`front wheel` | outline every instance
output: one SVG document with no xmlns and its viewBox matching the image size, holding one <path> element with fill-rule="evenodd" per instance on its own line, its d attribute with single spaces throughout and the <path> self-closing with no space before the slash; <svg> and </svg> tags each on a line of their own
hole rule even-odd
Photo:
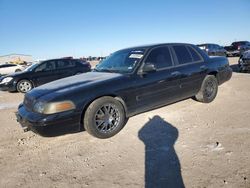
<svg viewBox="0 0 250 188">
<path fill-rule="evenodd" d="M 28 80 L 22 80 L 18 82 L 17 85 L 17 91 L 22 93 L 26 93 L 30 91 L 33 87 L 32 83 Z"/>
<path fill-rule="evenodd" d="M 90 104 L 85 113 L 84 118 L 84 127 L 87 132 L 93 136 L 99 138 L 104 139 L 109 138 L 113 136 L 119 132 L 124 126 L 126 124 L 127 120 L 125 112 L 123 105 L 112 97 L 101 97 Z"/>
<path fill-rule="evenodd" d="M 209 103 L 213 101 L 217 95 L 218 89 L 218 82 L 215 76 L 211 75 L 207 75 L 203 81 L 202 85 L 200 90 L 195 97 L 196 100 L 200 102 L 207 103 Z"/>
</svg>

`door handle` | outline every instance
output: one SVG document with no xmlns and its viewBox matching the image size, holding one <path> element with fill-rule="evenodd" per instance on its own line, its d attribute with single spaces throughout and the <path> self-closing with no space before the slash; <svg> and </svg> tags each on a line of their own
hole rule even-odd
<svg viewBox="0 0 250 188">
<path fill-rule="evenodd" d="M 181 75 L 182 74 L 178 71 L 174 71 L 176 72 L 172 72 L 171 75 L 172 77 L 176 77 Z"/>
</svg>

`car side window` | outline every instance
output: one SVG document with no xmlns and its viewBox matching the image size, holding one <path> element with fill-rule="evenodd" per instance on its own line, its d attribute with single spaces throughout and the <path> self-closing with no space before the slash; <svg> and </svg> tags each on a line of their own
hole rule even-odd
<svg viewBox="0 0 250 188">
<path fill-rule="evenodd" d="M 57 67 L 60 69 L 70 68 L 75 67 L 75 62 L 70 60 L 58 60 L 57 63 Z"/>
<path fill-rule="evenodd" d="M 45 62 L 38 66 L 35 70 L 35 72 L 50 71 L 55 70 L 56 69 L 56 65 L 55 61 L 47 61 L 49 62 Z"/>
<path fill-rule="evenodd" d="M 208 48 L 209 50 L 213 50 L 213 45 L 209 44 L 208 43 Z"/>
<path fill-rule="evenodd" d="M 185 47 L 187 46 L 181 45 L 176 45 L 178 46 L 173 46 L 173 48 L 177 57 L 178 61 L 180 65 L 190 63 L 192 62 L 192 57 L 187 48 Z"/>
<path fill-rule="evenodd" d="M 146 63 L 151 63 L 155 65 L 156 69 L 160 69 L 169 67 L 173 66 L 173 64 L 169 48 L 167 47 L 159 47 L 157 48 L 152 50 L 148 56 L 146 60 Z"/>
<path fill-rule="evenodd" d="M 202 59 L 198 52 L 191 47 L 189 46 L 187 46 L 188 49 L 192 57 L 193 62 L 199 61 L 203 60 Z"/>
</svg>

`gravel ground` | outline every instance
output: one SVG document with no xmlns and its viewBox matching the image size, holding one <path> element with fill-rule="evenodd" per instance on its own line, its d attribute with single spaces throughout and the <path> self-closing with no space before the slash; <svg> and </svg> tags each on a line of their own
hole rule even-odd
<svg viewBox="0 0 250 188">
<path fill-rule="evenodd" d="M 130 119 L 124 129 L 117 135 L 111 139 L 103 140 L 97 139 L 84 132 L 53 137 L 42 137 L 31 132 L 24 133 L 19 125 L 15 120 L 15 112 L 18 104 L 23 101 L 23 95 L 18 93 L 0 92 L 0 187 L 123 187 L 186 187 L 215 188 L 219 187 L 234 188 L 239 187 L 250 188 L 250 113 L 249 109 L 250 103 L 250 74 L 234 73 L 230 81 L 220 86 L 218 95 L 214 102 L 207 104 L 199 103 L 190 99 L 173 104 L 159 109 L 138 115 Z M 237 63 L 237 58 L 230 58 L 230 65 Z"/>
</svg>

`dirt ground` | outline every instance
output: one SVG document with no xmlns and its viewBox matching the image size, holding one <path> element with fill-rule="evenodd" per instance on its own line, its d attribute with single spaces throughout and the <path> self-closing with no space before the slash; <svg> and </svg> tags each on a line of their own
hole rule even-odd
<svg viewBox="0 0 250 188">
<path fill-rule="evenodd" d="M 202 104 L 190 99 L 167 106 L 153 111 L 138 115 L 130 119 L 124 129 L 117 135 L 111 139 L 103 140 L 97 139 L 84 132 L 53 137 L 42 137 L 31 132 L 24 133 L 15 119 L 14 113 L 18 105 L 23 99 L 23 95 L 18 93 L 0 92 L 0 187 L 102 187 L 145 187 L 149 188 L 168 187 L 174 188 L 183 187 L 211 188 L 224 187 L 229 188 L 250 187 L 250 80 L 250 74 L 234 73 L 232 79 L 220 87 L 217 98 L 210 104 Z M 230 58 L 230 65 L 237 63 L 238 58 Z"/>
</svg>

